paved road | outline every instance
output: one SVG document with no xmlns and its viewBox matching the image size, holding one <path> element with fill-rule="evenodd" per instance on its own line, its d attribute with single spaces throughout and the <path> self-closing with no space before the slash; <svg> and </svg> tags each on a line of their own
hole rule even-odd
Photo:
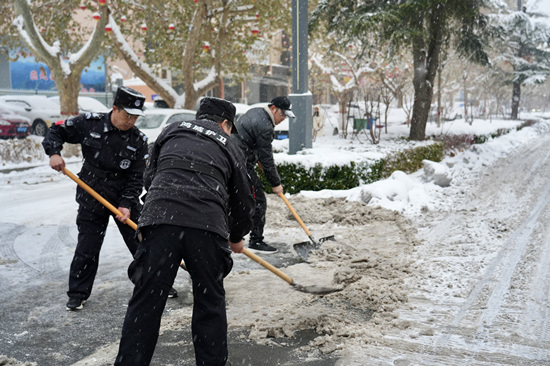
<svg viewBox="0 0 550 366">
<path fill-rule="evenodd" d="M 100 259 L 100 266 L 93 292 L 83 311 L 69 313 L 65 309 L 68 271 L 76 243 L 77 233 L 75 224 L 76 206 L 74 199 L 75 183 L 49 169 L 31 169 L 26 173 L 1 177 L 4 188 L 1 198 L 0 223 L 0 353 L 22 362 L 35 362 L 40 366 L 75 365 L 109 365 L 113 360 L 108 357 L 115 351 L 132 286 L 126 275 L 126 270 L 131 258 L 112 222 L 109 227 Z M 309 359 L 292 351 L 313 337 L 307 331 L 297 334 L 295 338 L 274 339 L 268 347 L 248 340 L 247 329 L 232 328 L 229 335 L 232 365 L 307 365 L 316 366 L 335 365 L 335 359 Z M 194 365 L 194 359 L 189 324 L 183 323 L 177 327 L 172 327 L 161 335 L 152 365 Z M 165 317 L 169 321 L 171 312 L 192 305 L 188 275 L 181 269 L 174 286 L 180 291 L 180 297 L 168 301 Z M 295 254 L 283 251 L 268 258 L 274 265 L 283 267 L 297 261 Z M 244 269 L 261 270 L 257 265 L 240 257 L 236 259 L 235 270 Z M 78 172 L 79 166 L 68 166 L 71 171 Z M 17 187 L 10 191 L 10 185 Z"/>
</svg>

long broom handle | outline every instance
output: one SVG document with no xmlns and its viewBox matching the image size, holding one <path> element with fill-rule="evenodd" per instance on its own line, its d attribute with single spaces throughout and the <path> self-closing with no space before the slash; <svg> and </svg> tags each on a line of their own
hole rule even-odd
<svg viewBox="0 0 550 366">
<path fill-rule="evenodd" d="M 279 194 L 279 195 L 283 200 L 293 215 L 310 239 L 310 240 L 314 241 L 311 234 L 306 226 L 301 219 L 288 200 L 284 195 L 285 194 Z M 257 163 L 260 168 L 265 175 L 265 173 L 262 164 L 258 161 Z"/>
</svg>

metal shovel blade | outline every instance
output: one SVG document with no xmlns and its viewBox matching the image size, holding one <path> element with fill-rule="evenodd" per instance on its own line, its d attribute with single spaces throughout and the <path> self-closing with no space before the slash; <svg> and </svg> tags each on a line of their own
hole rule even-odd
<svg viewBox="0 0 550 366">
<path fill-rule="evenodd" d="M 340 291 L 343 290 L 340 288 L 332 288 L 320 286 L 313 285 L 307 286 L 302 286 L 298 284 L 294 283 L 293 286 L 296 290 L 307 293 L 319 295 L 324 295 Z"/>
<path fill-rule="evenodd" d="M 289 284 L 296 290 L 303 292 L 319 295 L 324 295 L 343 290 L 336 288 L 330 288 L 312 285 L 313 286 L 303 286 L 296 284 L 292 278 L 262 258 L 253 253 L 246 248 L 242 248 L 242 253 L 259 264 L 284 280 Z"/>
<path fill-rule="evenodd" d="M 312 241 L 297 243 L 292 246 L 297 253 L 303 260 L 307 260 L 310 252 L 313 250 L 319 249 L 322 243 L 327 240 L 334 240 L 334 234 L 323 238 L 320 238 L 317 242 L 312 240 Z"/>
</svg>

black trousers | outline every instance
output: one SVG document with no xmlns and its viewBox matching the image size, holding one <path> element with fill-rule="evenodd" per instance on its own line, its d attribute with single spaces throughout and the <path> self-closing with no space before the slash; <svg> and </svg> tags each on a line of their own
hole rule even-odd
<svg viewBox="0 0 550 366">
<path fill-rule="evenodd" d="M 76 223 L 78 228 L 78 242 L 70 268 L 68 296 L 86 300 L 90 296 L 99 265 L 99 256 L 108 224 L 109 218 L 113 217 L 124 240 L 126 245 L 133 257 L 137 249 L 138 243 L 135 230 L 129 226 L 117 220 L 111 212 L 99 202 L 89 195 L 86 200 L 82 200 L 79 206 Z M 131 220 L 135 222 L 139 219 L 139 206 L 131 210 Z"/>
<path fill-rule="evenodd" d="M 156 225 L 142 228 L 143 240 L 140 244 L 134 260 L 129 268 L 129 274 L 135 286 L 124 321 L 119 349 L 115 364 L 119 366 L 145 366 L 150 364 L 158 338 L 162 314 L 164 310 L 169 290 L 173 286 L 182 257 L 192 280 L 194 301 L 192 319 L 192 335 L 197 365 L 214 366 L 225 365 L 228 356 L 227 341 L 227 323 L 223 279 L 231 270 L 233 263 L 227 240 L 217 234 L 207 231 L 171 225 Z"/>
<path fill-rule="evenodd" d="M 250 177 L 251 183 L 253 187 L 253 191 L 255 202 L 255 209 L 253 217 L 253 225 L 252 229 L 250 233 L 250 242 L 256 242 L 263 241 L 264 237 L 264 229 L 266 221 L 266 217 L 267 205 L 265 192 L 262 184 L 256 172 L 253 167 L 248 167 L 247 165 L 247 170 Z"/>
</svg>

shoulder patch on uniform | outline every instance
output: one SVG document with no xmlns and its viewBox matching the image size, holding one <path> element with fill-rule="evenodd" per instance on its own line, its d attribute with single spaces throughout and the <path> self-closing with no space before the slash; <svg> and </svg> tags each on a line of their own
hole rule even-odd
<svg viewBox="0 0 550 366">
<path fill-rule="evenodd" d="M 101 113 L 93 113 L 90 112 L 86 113 L 86 119 L 101 119 L 103 118 L 103 114 Z"/>
</svg>

